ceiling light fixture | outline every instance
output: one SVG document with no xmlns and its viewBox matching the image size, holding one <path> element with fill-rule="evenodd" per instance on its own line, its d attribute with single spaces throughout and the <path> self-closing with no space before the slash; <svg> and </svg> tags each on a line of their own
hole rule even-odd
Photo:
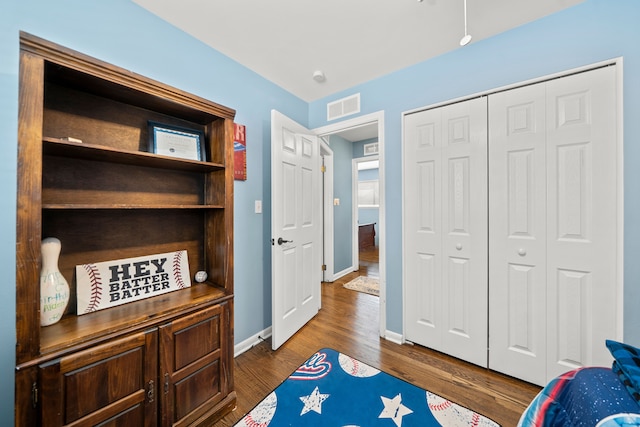
<svg viewBox="0 0 640 427">
<path fill-rule="evenodd" d="M 326 77 L 323 71 L 319 70 L 318 70 L 313 73 L 313 78 L 316 82 L 321 83 L 323 83 L 326 79 Z"/>
<path fill-rule="evenodd" d="M 460 41 L 460 46 L 464 46 L 468 44 L 471 40 L 472 36 L 468 34 L 467 29 L 467 2 L 468 1 L 464 0 L 464 26 L 465 34 L 461 40 Z"/>
</svg>

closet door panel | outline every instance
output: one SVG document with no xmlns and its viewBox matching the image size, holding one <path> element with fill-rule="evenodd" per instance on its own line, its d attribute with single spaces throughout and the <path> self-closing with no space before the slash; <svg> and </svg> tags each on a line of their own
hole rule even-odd
<svg viewBox="0 0 640 427">
<path fill-rule="evenodd" d="M 538 384 L 544 384 L 546 376 L 546 301 L 546 196 L 545 91 L 544 84 L 537 84 L 489 96 L 489 253 L 489 308 L 489 368 Z"/>
<path fill-rule="evenodd" d="M 579 366 L 611 364 L 611 358 L 604 344 L 607 338 L 622 338 L 616 335 L 617 303 L 617 198 L 616 87 L 615 67 L 606 67 L 547 83 L 547 123 L 548 145 L 547 153 L 548 193 L 548 355 L 548 379 Z"/>
<path fill-rule="evenodd" d="M 442 116 L 444 145 L 442 152 L 444 172 L 441 207 L 442 217 L 444 263 L 442 281 L 445 312 L 443 334 L 443 352 L 482 366 L 487 366 L 487 269 L 487 127 L 486 123 L 487 109 L 486 98 L 478 98 L 443 107 Z"/>
<path fill-rule="evenodd" d="M 487 256 L 486 99 L 481 98 L 412 114 L 405 117 L 404 160 L 405 278 L 406 339 L 482 366 L 486 366 L 487 328 Z"/>
<path fill-rule="evenodd" d="M 442 274 L 441 197 L 442 163 L 440 154 L 442 149 L 441 111 L 436 109 L 412 114 L 405 118 L 404 159 L 405 181 L 404 185 L 405 217 L 405 270 L 406 298 L 405 302 L 406 318 L 406 338 L 432 348 L 441 348 L 442 290 Z"/>
</svg>

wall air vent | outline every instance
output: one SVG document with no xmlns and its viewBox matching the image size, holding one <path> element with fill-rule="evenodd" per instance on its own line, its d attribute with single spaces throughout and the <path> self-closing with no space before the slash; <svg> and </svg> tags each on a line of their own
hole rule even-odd
<svg viewBox="0 0 640 427">
<path fill-rule="evenodd" d="M 360 112 L 360 93 L 354 95 L 337 100 L 327 104 L 327 120 L 329 121 L 344 117 L 353 114 Z"/>
</svg>

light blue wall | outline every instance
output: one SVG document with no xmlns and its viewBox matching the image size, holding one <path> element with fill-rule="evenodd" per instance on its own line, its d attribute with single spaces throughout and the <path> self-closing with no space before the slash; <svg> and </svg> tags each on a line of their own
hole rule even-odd
<svg viewBox="0 0 640 427">
<path fill-rule="evenodd" d="M 17 159 L 16 142 L 17 138 L 18 84 L 17 78 L 18 60 L 17 23 L 12 19 L 16 12 L 17 0 L 2 6 L 2 13 L 0 13 L 0 147 L 3 153 L 0 157 L 0 195 L 0 266 L 0 277 L 4 277 L 0 286 L 0 300 L 3 304 L 0 313 L 0 373 L 0 420 L 6 421 L 8 426 L 13 424 L 14 379 L 16 333 L 15 328 L 15 238 L 16 196 L 15 198 Z"/>
<path fill-rule="evenodd" d="M 334 198 L 340 199 L 340 206 L 334 206 L 334 272 L 338 273 L 348 268 L 353 267 L 352 256 L 353 205 L 352 176 L 352 143 L 336 135 L 330 135 L 329 144 L 333 152 L 334 164 Z"/>
<path fill-rule="evenodd" d="M 0 271 L 3 283 L 0 287 L 0 325 L 0 404 L 0 419 L 4 425 L 13 425 L 13 386 L 15 359 L 15 231 L 18 65 L 19 29 L 193 93 L 237 110 L 236 122 L 246 125 L 248 180 L 235 183 L 235 342 L 240 342 L 271 325 L 270 208 L 270 109 L 276 109 L 306 126 L 308 118 L 308 104 L 144 10 L 129 0 L 3 0 L 0 9 L 0 144 L 2 151 L 0 158 Z M 263 214 L 254 214 L 254 200 L 263 200 Z"/>
<path fill-rule="evenodd" d="M 402 254 L 401 202 L 401 113 L 416 108 L 621 56 L 624 57 L 624 192 L 625 199 L 624 278 L 624 316 L 625 340 L 631 344 L 640 345 L 640 230 L 640 119 L 640 49 L 637 44 L 640 39 L 640 0 L 589 0 L 579 5 L 486 40 L 473 42 L 465 47 L 417 65 L 355 87 L 310 104 L 310 126 L 314 128 L 326 125 L 326 103 L 355 93 L 361 93 L 361 114 L 385 110 L 385 149 L 386 238 L 387 330 L 402 333 Z M 418 48 L 426 41 L 408 40 L 407 45 L 399 48 Z"/>
</svg>

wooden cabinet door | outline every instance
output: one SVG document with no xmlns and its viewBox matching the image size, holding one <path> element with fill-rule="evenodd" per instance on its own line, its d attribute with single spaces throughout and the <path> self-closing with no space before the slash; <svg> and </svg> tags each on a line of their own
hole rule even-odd
<svg viewBox="0 0 640 427">
<path fill-rule="evenodd" d="M 63 357 L 40 367 L 40 376 L 41 426 L 52 426 L 152 426 L 157 424 L 157 330 L 153 330 L 139 333 Z"/>
<path fill-rule="evenodd" d="M 201 420 L 216 412 L 215 406 L 229 394 L 229 382 L 224 373 L 229 371 L 227 366 L 229 362 L 226 347 L 228 338 L 226 325 L 230 316 L 227 303 L 208 308 L 176 320 L 160 328 L 160 379 L 162 383 L 161 414 L 163 426 L 177 426 L 188 425 L 197 420 Z"/>
</svg>

